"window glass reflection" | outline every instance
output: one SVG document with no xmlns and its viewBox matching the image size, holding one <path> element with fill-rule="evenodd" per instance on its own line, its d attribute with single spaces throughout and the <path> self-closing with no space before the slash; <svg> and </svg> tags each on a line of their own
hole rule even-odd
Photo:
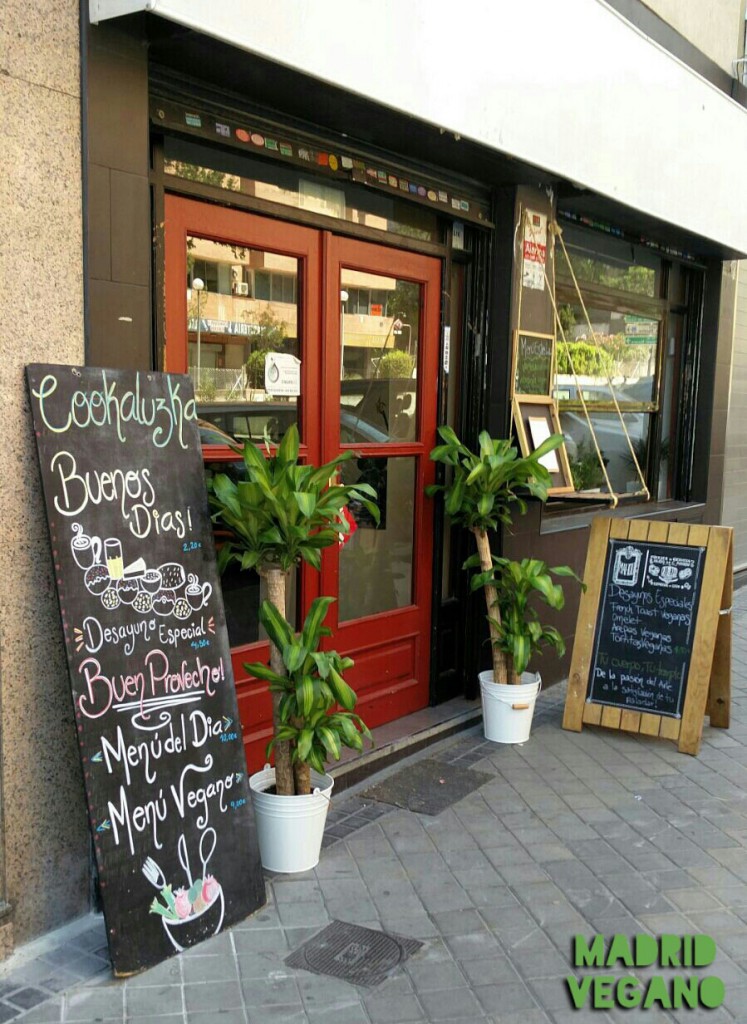
<svg viewBox="0 0 747 1024">
<path fill-rule="evenodd" d="M 639 405 L 656 401 L 656 379 L 660 321 L 652 316 L 630 314 L 591 307 L 587 309 L 592 331 L 579 303 L 565 303 L 558 308 L 566 344 L 558 337 L 555 397 L 562 403 L 574 403 L 580 406 L 582 397 L 585 403 L 614 403 L 613 392 L 618 404 Z"/>
<path fill-rule="evenodd" d="M 205 184 L 354 224 L 427 241 L 439 241 L 438 218 L 433 210 L 353 183 L 337 180 L 331 182 L 305 174 L 299 169 L 252 158 L 250 154 L 215 150 L 191 141 L 167 136 L 164 140 L 164 172 L 168 175 Z"/>
<path fill-rule="evenodd" d="M 414 283 L 343 267 L 341 280 L 340 434 L 342 444 L 371 443 L 415 440 L 417 431 L 417 370 L 420 323 L 420 286 Z"/>
<path fill-rule="evenodd" d="M 339 576 L 339 619 L 344 621 L 406 606 L 412 603 L 414 502 L 415 492 L 415 458 L 400 458 L 361 458 L 343 465 L 343 476 L 346 483 L 366 482 L 375 488 L 381 519 L 378 527 L 365 508 L 354 503 L 350 507 L 356 526 L 340 551 Z"/>
<path fill-rule="evenodd" d="M 640 491 L 642 487 L 620 419 L 616 413 L 591 412 L 590 417 L 596 438 L 614 493 L 634 493 Z M 607 491 L 606 481 L 595 450 L 589 427 L 583 412 L 563 411 L 561 406 L 560 419 L 575 488 L 580 491 Z M 637 460 L 645 476 L 651 416 L 644 413 L 624 413 L 623 418 Z"/>
<path fill-rule="evenodd" d="M 193 236 L 187 240 L 187 282 L 188 370 L 193 380 L 198 401 L 198 413 L 207 434 L 208 424 L 216 433 L 214 439 L 203 438 L 203 443 L 226 443 L 231 440 L 262 442 L 266 436 L 275 443 L 297 418 L 297 403 L 300 391 L 301 350 L 298 309 L 298 260 L 293 257 Z"/>
</svg>

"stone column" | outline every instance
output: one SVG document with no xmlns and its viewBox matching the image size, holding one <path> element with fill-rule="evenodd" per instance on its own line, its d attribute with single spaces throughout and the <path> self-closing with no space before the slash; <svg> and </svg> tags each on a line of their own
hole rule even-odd
<svg viewBox="0 0 747 1024">
<path fill-rule="evenodd" d="M 0 407 L 3 416 L 0 434 L 0 578 L 3 582 L 3 600 L 0 606 L 0 721 L 2 728 L 2 776 L 0 792 L 0 958 L 13 947 L 89 909 L 89 846 L 85 804 L 50 551 L 24 375 L 26 362 L 84 363 L 82 238 L 80 49 L 78 0 L 50 0 L 45 5 L 6 0 L 0 7 L 0 36 L 3 40 L 1 87 L 4 131 L 0 193 L 3 226 L 0 235 Z"/>
</svg>

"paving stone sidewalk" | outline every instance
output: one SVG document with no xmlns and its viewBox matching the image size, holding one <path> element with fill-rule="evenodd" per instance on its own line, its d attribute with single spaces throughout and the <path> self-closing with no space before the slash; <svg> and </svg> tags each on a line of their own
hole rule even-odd
<svg viewBox="0 0 747 1024">
<path fill-rule="evenodd" d="M 699 757 L 680 755 L 673 744 L 593 728 L 574 735 L 560 729 L 564 692 L 559 686 L 541 696 L 530 743 L 519 747 L 497 747 L 474 732 L 421 755 L 472 766 L 493 776 L 489 782 L 435 818 L 348 796 L 335 803 L 319 868 L 300 876 L 268 878 L 268 907 L 237 927 L 126 982 L 111 980 L 102 921 L 90 917 L 23 949 L 0 969 L 0 1019 L 35 1024 L 102 1021 L 201 1024 L 399 1024 L 403 1022 L 546 1024 L 698 1022 L 747 1021 L 747 590 L 735 596 L 733 723 L 727 732 L 706 727 Z M 709 970 L 726 984 L 725 1004 L 713 1011 L 573 1011 L 562 979 L 570 972 L 570 943 L 573 933 L 708 933 L 718 944 L 717 962 Z M 286 956 L 335 918 L 422 940 L 423 948 L 373 990 L 286 967 Z"/>
</svg>

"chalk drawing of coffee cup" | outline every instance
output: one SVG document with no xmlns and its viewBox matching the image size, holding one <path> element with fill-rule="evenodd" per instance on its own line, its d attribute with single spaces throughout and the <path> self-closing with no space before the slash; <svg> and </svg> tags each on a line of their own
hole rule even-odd
<svg viewBox="0 0 747 1024">
<path fill-rule="evenodd" d="M 197 576 L 191 574 L 185 591 L 185 595 L 192 609 L 196 612 L 206 606 L 212 593 L 212 586 L 208 581 L 200 586 Z"/>
<path fill-rule="evenodd" d="M 181 564 L 173 562 L 174 563 L 166 563 L 160 566 L 158 571 L 161 573 L 162 587 L 172 590 L 179 590 L 185 583 L 185 571 Z"/>
<path fill-rule="evenodd" d="M 72 528 L 74 535 L 71 544 L 71 550 L 75 561 L 80 569 L 86 570 L 101 560 L 102 542 L 100 538 L 84 534 L 80 524 L 73 524 Z"/>
</svg>

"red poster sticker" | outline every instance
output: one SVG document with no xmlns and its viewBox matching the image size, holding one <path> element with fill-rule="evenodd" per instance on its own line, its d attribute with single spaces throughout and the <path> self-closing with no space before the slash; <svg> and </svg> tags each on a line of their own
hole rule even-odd
<svg viewBox="0 0 747 1024">
<path fill-rule="evenodd" d="M 317 163 L 321 166 L 327 166 L 329 162 L 329 158 L 327 153 L 321 152 L 317 154 Z"/>
<path fill-rule="evenodd" d="M 243 142 L 248 143 L 250 140 L 250 135 L 244 128 L 239 128 L 235 130 L 236 138 Z"/>
</svg>

